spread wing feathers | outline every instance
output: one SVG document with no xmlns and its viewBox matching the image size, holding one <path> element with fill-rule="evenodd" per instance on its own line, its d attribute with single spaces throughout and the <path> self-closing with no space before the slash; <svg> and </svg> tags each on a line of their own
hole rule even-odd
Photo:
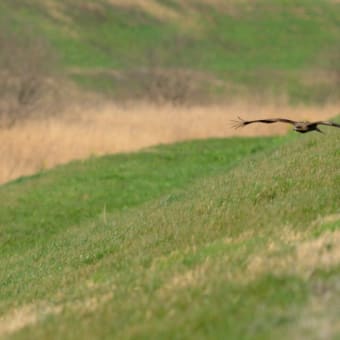
<svg viewBox="0 0 340 340">
<path fill-rule="evenodd" d="M 240 117 L 238 117 L 238 120 L 234 120 L 232 126 L 236 129 L 245 126 L 249 124 L 256 123 L 264 123 L 269 124 L 279 122 L 288 123 L 293 125 L 296 123 L 295 121 L 283 118 L 262 119 L 254 120 L 244 120 Z"/>
<path fill-rule="evenodd" d="M 340 124 L 338 123 L 337 123 L 330 121 L 316 121 L 318 122 L 314 122 L 313 124 L 320 125 L 332 126 L 340 128 Z"/>
</svg>

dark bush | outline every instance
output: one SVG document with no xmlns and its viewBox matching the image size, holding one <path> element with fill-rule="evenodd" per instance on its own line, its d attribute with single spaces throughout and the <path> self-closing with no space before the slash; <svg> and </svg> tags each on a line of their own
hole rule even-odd
<svg viewBox="0 0 340 340">
<path fill-rule="evenodd" d="M 55 110 L 58 102 L 58 96 L 59 92 L 57 70 L 57 59 L 55 53 L 44 39 L 36 37 L 33 32 L 28 30 L 24 33 L 12 32 L 7 28 L 2 27 L 0 31 L 0 119 L 1 125 L 12 125 L 21 120 L 33 115 L 50 114 Z"/>
</svg>

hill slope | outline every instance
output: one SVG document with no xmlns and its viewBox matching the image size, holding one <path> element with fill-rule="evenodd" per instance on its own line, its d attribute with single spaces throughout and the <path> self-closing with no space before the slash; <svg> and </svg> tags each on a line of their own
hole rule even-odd
<svg viewBox="0 0 340 340">
<path fill-rule="evenodd" d="M 112 91 L 116 97 L 127 95 L 134 97 L 138 94 L 146 95 L 150 89 L 143 78 L 149 82 L 165 78 L 166 83 L 173 81 L 184 83 L 191 82 L 203 82 L 205 91 L 231 96 L 236 94 L 255 93 L 274 95 L 287 94 L 292 100 L 320 102 L 330 99 L 337 99 L 338 67 L 339 51 L 337 45 L 339 34 L 339 3 L 335 1 L 293 1 L 289 0 L 278 2 L 258 0 L 252 2 L 234 1 L 186 1 L 139 1 L 103 0 L 94 2 L 81 0 L 17 1 L 5 0 L 0 5 L 0 15 L 7 18 L 9 26 L 25 30 L 30 24 L 38 34 L 42 34 L 57 48 L 69 73 L 82 84 L 92 89 Z M 175 69 L 189 70 L 191 77 L 186 74 L 174 76 L 155 73 L 155 67 L 171 72 Z M 200 91 L 196 99 L 203 95 Z"/>
<path fill-rule="evenodd" d="M 37 239 L 38 234 L 44 241 L 55 234 L 62 232 L 67 228 L 75 224 L 84 223 L 94 218 L 104 210 L 108 213 L 140 205 L 167 193 L 173 189 L 185 187 L 198 178 L 215 174 L 234 166 L 245 156 L 271 148 L 285 140 L 279 137 L 273 138 L 251 138 L 217 139 L 180 143 L 168 146 L 162 146 L 150 148 L 138 153 L 113 155 L 100 158 L 95 157 L 82 161 L 77 161 L 68 165 L 58 167 L 52 171 L 44 173 L 39 173 L 31 178 L 21 178 L 16 181 L 0 187 L 1 203 L 0 209 L 1 241 L 1 252 L 5 252 L 7 248 L 11 251 L 33 246 Z"/>
<path fill-rule="evenodd" d="M 17 339 L 71 338 L 147 338 L 151 334 L 158 338 L 273 338 L 301 337 L 332 338 L 340 334 L 336 310 L 339 303 L 340 226 L 339 163 L 339 133 L 327 128 L 327 136 L 312 134 L 296 138 L 274 149 L 257 153 L 234 164 L 238 141 L 232 147 L 235 153 L 223 158 L 222 141 L 212 145 L 220 150 L 215 157 L 208 157 L 205 169 L 198 175 L 183 162 L 166 163 L 176 165 L 178 184 L 154 191 L 149 202 L 139 199 L 139 205 L 118 203 L 118 211 L 91 211 L 91 205 L 83 205 L 82 218 L 74 218 L 62 200 L 69 200 L 77 186 L 79 166 L 85 166 L 82 187 L 94 180 L 98 185 L 103 177 L 92 171 L 96 162 L 74 163 L 43 176 L 4 186 L 0 189 L 3 202 L 16 202 L 11 213 L 8 206 L 0 216 L 15 216 L 14 210 L 21 211 L 16 220 L 5 218 L 0 222 L 3 242 L 1 261 L 1 311 L 3 316 L 0 326 L 1 333 Z M 129 195 L 150 189 L 169 179 L 166 164 L 159 169 L 157 178 L 148 174 L 157 163 L 150 162 L 149 157 L 156 157 L 160 163 L 176 154 L 176 148 L 156 149 L 156 156 L 147 153 L 131 155 L 131 166 L 137 177 L 135 190 L 129 191 Z M 50 196 L 55 198 L 57 215 L 49 215 L 44 204 Z M 107 197 L 120 195 L 134 178 L 121 179 L 125 185 L 110 192 Z M 105 166 L 124 164 L 124 156 L 103 159 Z M 203 142 L 196 145 L 190 158 L 201 162 Z M 60 185 L 59 176 L 63 177 L 68 170 L 70 175 L 68 185 Z M 102 189 L 97 185 L 90 185 L 94 198 Z M 143 176 L 150 185 L 138 188 Z M 55 219 L 53 227 L 63 231 L 56 233 L 48 228 Z M 31 190 L 37 197 L 21 195 Z M 35 205 L 25 211 L 33 197 Z M 184 174 L 197 179 L 193 184 Z M 148 167 L 141 166 L 147 159 Z"/>
</svg>

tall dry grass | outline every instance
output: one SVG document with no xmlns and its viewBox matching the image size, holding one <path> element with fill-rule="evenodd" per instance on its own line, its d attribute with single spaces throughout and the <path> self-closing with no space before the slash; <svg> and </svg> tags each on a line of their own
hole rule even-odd
<svg viewBox="0 0 340 340">
<path fill-rule="evenodd" d="M 226 106 L 181 108 L 164 105 L 160 107 L 146 104 L 132 104 L 121 108 L 111 103 L 102 104 L 84 109 L 73 107 L 62 115 L 38 120 L 28 120 L 7 129 L 0 129 L 0 184 L 4 182 L 73 160 L 86 158 L 92 155 L 132 151 L 160 143 L 168 143 L 183 140 L 213 137 L 244 136 L 272 135 L 285 133 L 290 127 L 283 124 L 266 125 L 256 124 L 236 131 L 231 128 L 230 121 L 239 115 L 245 118 L 282 116 L 297 119 L 322 119 L 331 117 L 339 113 L 338 105 L 330 105 L 322 107 L 293 107 L 268 104 L 253 106 L 251 102 L 241 102 Z"/>
</svg>

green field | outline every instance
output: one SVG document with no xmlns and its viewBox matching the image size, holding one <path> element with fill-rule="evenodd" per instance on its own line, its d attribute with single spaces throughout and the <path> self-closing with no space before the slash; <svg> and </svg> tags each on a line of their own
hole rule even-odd
<svg viewBox="0 0 340 340">
<path fill-rule="evenodd" d="M 188 142 L 150 148 L 138 153 L 116 155 L 76 162 L 27 178 L 23 178 L 0 187 L 0 253 L 0 335 L 12 339 L 102 338 L 133 339 L 163 338 L 168 339 L 252 339 L 295 338 L 335 339 L 340 336 L 338 313 L 340 269 L 339 246 L 340 211 L 339 134 L 336 129 L 325 128 L 327 135 L 313 134 L 275 138 L 221 139 Z M 13 328 L 8 328 L 9 320 L 15 323 Z"/>
<path fill-rule="evenodd" d="M 340 339 L 339 307 L 340 303 L 340 130 L 333 127 L 322 127 L 325 134 L 313 133 L 301 135 L 291 133 L 282 137 L 237 138 L 200 140 L 150 147 L 138 152 L 94 157 L 64 165 L 0 185 L 0 339 L 262 339 Z M 83 88 L 108 93 L 116 99 L 127 94 L 134 99 L 146 83 L 161 80 L 166 90 L 174 90 L 165 82 L 178 81 L 173 87 L 184 93 L 183 82 L 202 82 L 205 91 L 224 100 L 254 97 L 262 104 L 262 98 L 288 97 L 290 103 L 320 104 L 339 99 L 339 55 L 340 18 L 339 1 L 304 0 L 208 1 L 151 0 L 138 2 L 139 6 L 126 6 L 127 2 L 116 0 L 2 0 L 0 4 L 0 44 L 9 40 L 6 32 L 13 32 L 13 52 L 28 36 L 45 37 L 60 57 L 61 69 Z M 2 74 L 6 75 L 6 62 L 0 57 Z M 190 72 L 184 76 L 177 70 Z M 161 73 L 149 72 L 154 68 Z"/>
<path fill-rule="evenodd" d="M 6 17 L 8 26 L 20 32 L 30 26 L 37 35 L 43 35 L 56 49 L 68 74 L 80 84 L 89 89 L 104 91 L 117 98 L 125 92 L 144 91 L 139 83 L 135 73 L 156 66 L 170 71 L 179 68 L 206 75 L 206 81 L 202 80 L 204 88 L 227 99 L 239 95 L 261 95 L 272 97 L 287 95 L 291 102 L 321 103 L 338 99 L 339 65 L 340 8 L 338 2 L 329 0 L 278 1 L 258 0 L 253 2 L 231 1 L 229 7 L 223 0 L 212 6 L 200 0 L 190 2 L 185 6 L 178 1 L 153 1 L 165 11 L 172 11 L 174 18 L 163 18 L 136 6 L 129 7 L 111 3 L 107 0 L 96 1 L 95 5 L 83 0 L 69 0 L 55 1 L 27 0 L 19 1 L 5 0 L 0 3 L 0 16 Z"/>
</svg>

